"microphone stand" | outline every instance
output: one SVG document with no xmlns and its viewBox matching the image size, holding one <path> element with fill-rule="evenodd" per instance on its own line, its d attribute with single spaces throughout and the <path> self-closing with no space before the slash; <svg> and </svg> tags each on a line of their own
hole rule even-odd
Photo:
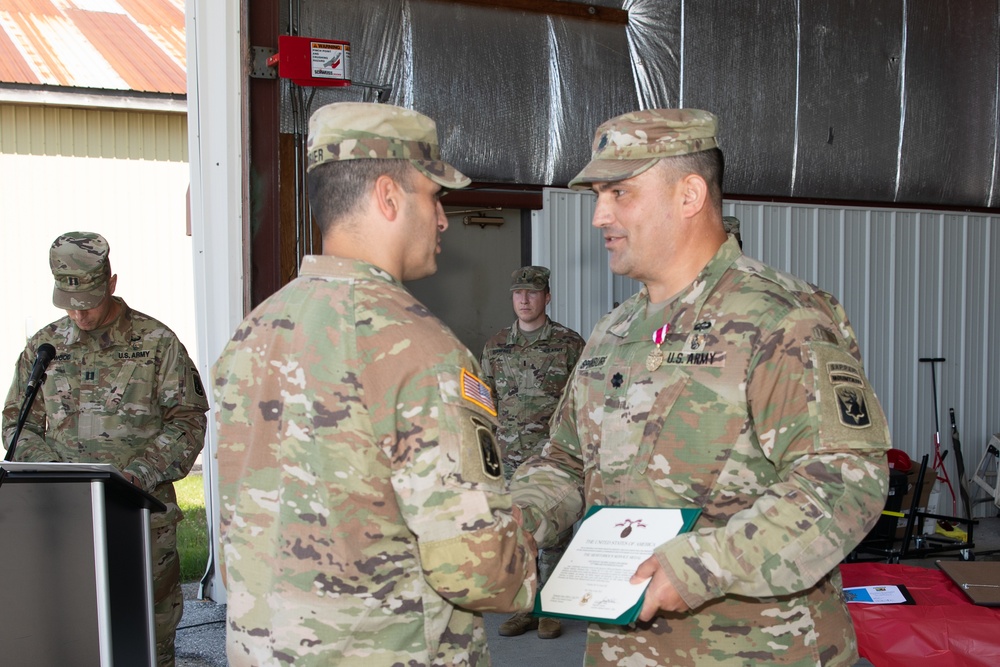
<svg viewBox="0 0 1000 667">
<path fill-rule="evenodd" d="M 13 460 L 19 437 L 38 391 L 45 381 L 47 376 L 43 373 L 37 384 L 30 386 L 22 404 L 16 424 L 14 432 L 8 446 L 4 461 L 13 461 Z M 0 487 L 7 476 L 7 469 L 0 467 Z"/>
</svg>

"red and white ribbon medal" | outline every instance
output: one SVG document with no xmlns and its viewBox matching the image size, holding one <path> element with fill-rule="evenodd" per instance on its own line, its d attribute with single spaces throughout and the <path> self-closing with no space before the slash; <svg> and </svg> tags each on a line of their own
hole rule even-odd
<svg viewBox="0 0 1000 667">
<path fill-rule="evenodd" d="M 661 346 L 670 330 L 670 325 L 669 323 L 653 332 L 652 339 L 656 346 L 650 353 L 647 358 L 645 363 L 647 370 L 651 372 L 656 370 L 662 363 L 664 357 L 661 350 Z"/>
</svg>

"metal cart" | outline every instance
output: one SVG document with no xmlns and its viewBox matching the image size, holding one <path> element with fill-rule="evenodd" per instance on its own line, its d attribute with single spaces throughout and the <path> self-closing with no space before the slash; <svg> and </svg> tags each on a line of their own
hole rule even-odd
<svg viewBox="0 0 1000 667">
<path fill-rule="evenodd" d="M 928 455 L 923 455 L 918 471 L 909 508 L 905 514 L 893 509 L 886 509 L 876 526 L 847 558 L 847 562 L 880 561 L 898 564 L 900 560 L 926 558 L 932 555 L 952 552 L 963 561 L 974 560 L 974 528 L 978 521 L 970 518 L 963 518 L 932 513 L 918 507 L 928 467 Z M 968 536 L 964 539 L 938 534 L 923 534 L 925 521 L 931 519 L 965 527 L 963 532 Z M 907 520 L 901 540 L 896 538 L 897 519 L 904 516 Z"/>
</svg>

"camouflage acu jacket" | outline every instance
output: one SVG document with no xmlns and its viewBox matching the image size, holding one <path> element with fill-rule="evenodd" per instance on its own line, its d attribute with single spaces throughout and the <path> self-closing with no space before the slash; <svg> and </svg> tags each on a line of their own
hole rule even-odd
<svg viewBox="0 0 1000 667">
<path fill-rule="evenodd" d="M 532 343 L 520 332 L 517 322 L 497 333 L 485 343 L 481 359 L 484 377 L 496 396 L 499 426 L 497 436 L 504 450 L 504 459 L 508 476 L 525 459 L 539 452 L 542 440 L 547 437 L 549 420 L 584 346 L 584 341 L 576 332 L 547 318 L 537 337 Z"/>
<path fill-rule="evenodd" d="M 196 368 L 177 336 L 160 321 L 132 309 L 119 299 L 123 311 L 112 324 L 93 332 L 82 331 L 66 316 L 35 333 L 19 358 L 3 412 L 4 443 L 12 437 L 28 379 L 39 345 L 52 343 L 57 353 L 47 370 L 47 380 L 38 393 L 18 441 L 15 458 L 20 461 L 100 462 L 114 464 L 118 469 L 135 475 L 146 489 L 167 505 L 169 512 L 152 514 L 154 526 L 179 521 L 181 517 L 171 482 L 182 478 L 189 472 L 203 446 L 207 419 L 208 402 Z"/>
<path fill-rule="evenodd" d="M 887 490 L 886 458 L 889 436 L 885 417 L 861 366 L 855 336 L 839 303 L 808 284 L 743 256 L 730 238 L 690 286 L 662 310 L 647 318 L 645 289 L 601 320 L 590 338 L 552 422 L 551 440 L 541 457 L 527 461 L 511 483 L 516 503 L 526 505 L 525 522 L 544 548 L 592 504 L 702 508 L 696 529 L 656 548 L 656 557 L 692 612 L 659 616 L 638 628 L 590 625 L 586 665 L 617 665 L 627 655 L 637 664 L 706 665 L 737 664 L 852 665 L 857 659 L 855 635 L 843 598 L 837 565 L 867 533 L 883 508 Z M 649 371 L 646 360 L 654 349 L 653 332 L 668 323 L 660 365 Z"/>
<path fill-rule="evenodd" d="M 304 259 L 299 277 L 260 305 L 239 327 L 213 370 L 218 414 L 222 544 L 228 594 L 228 656 L 231 665 L 435 666 L 489 664 L 482 611 L 513 611 L 530 606 L 536 586 L 533 544 L 513 520 L 495 437 L 495 410 L 475 359 L 450 331 L 388 273 L 361 261 L 311 256 Z"/>
</svg>

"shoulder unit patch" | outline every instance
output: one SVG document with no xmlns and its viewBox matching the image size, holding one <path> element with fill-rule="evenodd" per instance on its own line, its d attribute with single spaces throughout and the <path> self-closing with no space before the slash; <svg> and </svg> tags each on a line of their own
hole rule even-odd
<svg viewBox="0 0 1000 667">
<path fill-rule="evenodd" d="M 865 392 L 853 386 L 841 385 L 835 387 L 841 423 L 848 428 L 860 429 L 871 426 L 871 420 Z"/>
<path fill-rule="evenodd" d="M 498 448 L 491 425 L 473 416 L 471 420 L 476 434 L 480 452 L 482 471 L 488 478 L 495 480 L 500 479 L 503 474 L 503 466 Z"/>
</svg>

